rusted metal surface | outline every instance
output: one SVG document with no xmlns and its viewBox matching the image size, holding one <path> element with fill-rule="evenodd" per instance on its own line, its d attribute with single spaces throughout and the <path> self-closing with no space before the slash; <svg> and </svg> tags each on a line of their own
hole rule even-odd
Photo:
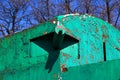
<svg viewBox="0 0 120 80">
<path fill-rule="evenodd" d="M 111 25 L 103 21 L 102 20 L 89 15 L 69 14 L 65 15 L 58 16 L 52 20 L 32 28 L 13 34 L 0 39 L 0 79 L 2 80 L 72 80 L 76 78 L 76 80 L 97 80 L 95 79 L 102 80 L 119 80 L 120 78 L 120 74 L 119 76 L 120 70 L 119 66 L 120 64 L 120 52 L 120 32 Z M 65 36 L 60 36 L 59 34 L 60 30 L 62 33 L 60 34 Z M 54 46 L 58 47 L 58 50 L 57 48 L 56 50 Z M 18 78 L 19 75 L 19 79 Z"/>
</svg>

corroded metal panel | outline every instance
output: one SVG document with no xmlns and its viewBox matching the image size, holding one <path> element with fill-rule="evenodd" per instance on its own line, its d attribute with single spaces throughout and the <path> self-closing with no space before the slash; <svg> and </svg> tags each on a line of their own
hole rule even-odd
<svg viewBox="0 0 120 80">
<path fill-rule="evenodd" d="M 120 71 L 119 65 L 120 61 L 120 49 L 120 32 L 111 25 L 106 22 L 105 22 L 100 19 L 88 15 L 70 14 L 66 14 L 68 15 L 64 15 L 58 16 L 52 20 L 47 22 L 23 31 L 10 35 L 7 36 L 1 39 L 0 40 L 0 79 L 3 80 L 72 80 L 76 77 L 76 80 L 82 79 L 81 80 L 118 80 L 120 79 L 119 75 Z"/>
</svg>

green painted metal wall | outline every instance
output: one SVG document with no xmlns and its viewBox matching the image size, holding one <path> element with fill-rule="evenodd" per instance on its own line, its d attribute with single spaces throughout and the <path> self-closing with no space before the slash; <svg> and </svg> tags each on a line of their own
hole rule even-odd
<svg viewBox="0 0 120 80">
<path fill-rule="evenodd" d="M 72 79 L 81 80 L 97 80 L 95 79 L 102 80 L 119 80 L 120 78 L 120 70 L 119 66 L 120 62 L 120 32 L 115 28 L 111 25 L 106 22 L 92 16 L 86 15 L 72 14 L 68 14 L 66 15 L 62 15 L 57 17 L 52 20 L 29 29 L 16 33 L 12 35 L 9 35 L 1 39 L 0 40 L 0 80 L 74 80 Z M 54 49 L 53 44 L 53 38 L 54 34 L 60 32 L 58 31 L 62 31 L 62 35 L 65 35 L 61 48 L 57 50 Z M 103 43 L 105 43 L 106 47 L 105 46 L 106 54 L 106 61 L 104 61 L 104 52 Z"/>
</svg>

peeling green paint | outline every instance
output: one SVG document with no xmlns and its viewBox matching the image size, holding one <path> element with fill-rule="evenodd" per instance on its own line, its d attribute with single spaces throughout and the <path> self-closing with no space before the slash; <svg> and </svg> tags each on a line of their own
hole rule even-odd
<svg viewBox="0 0 120 80">
<path fill-rule="evenodd" d="M 119 66 L 120 64 L 120 31 L 119 31 L 111 25 L 106 22 L 102 20 L 89 15 L 69 14 L 65 15 L 58 16 L 52 20 L 39 25 L 35 27 L 30 28 L 5 37 L 0 39 L 0 79 L 3 80 L 72 80 L 76 78 L 76 80 L 108 80 L 119 80 L 120 78 L 120 74 L 119 76 L 120 70 Z M 104 53 L 103 42 L 105 43 L 106 47 L 105 46 L 106 56 L 106 61 L 104 61 Z M 62 31 L 62 34 L 63 41 L 59 39 L 59 31 Z M 60 46 L 58 50 L 55 50 L 53 46 L 55 44 Z M 53 37 L 55 34 L 55 40 L 56 42 L 54 43 Z"/>
</svg>

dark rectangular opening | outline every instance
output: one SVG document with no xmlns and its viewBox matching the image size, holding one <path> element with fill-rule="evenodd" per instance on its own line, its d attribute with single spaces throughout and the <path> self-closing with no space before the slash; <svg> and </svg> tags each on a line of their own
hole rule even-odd
<svg viewBox="0 0 120 80">
<path fill-rule="evenodd" d="M 104 61 L 106 61 L 106 45 L 104 41 L 103 44 L 103 49 L 104 57 Z"/>
<path fill-rule="evenodd" d="M 64 37 L 61 37 L 62 34 L 60 33 L 61 34 L 57 34 L 53 32 L 54 33 L 50 33 L 36 38 L 30 40 L 31 44 L 32 44 L 31 47 L 31 55 L 37 57 L 35 56 L 39 57 L 37 56 L 41 56 L 45 53 L 43 51 L 47 52 L 48 53 L 48 57 L 45 67 L 45 69 L 49 69 L 48 73 L 49 72 L 51 72 L 52 68 L 59 56 L 61 50 L 68 47 L 73 45 L 80 42 L 78 41 L 80 40 L 78 40 L 73 37 L 66 34 L 64 34 Z M 58 39 L 63 38 L 63 40 L 61 44 L 62 44 L 60 48 L 59 49 L 55 49 L 54 45 L 53 44 L 54 35 L 56 35 L 56 39 L 55 43 L 57 46 L 60 40 Z M 63 72 L 65 72 L 69 70 L 67 68 L 63 66 L 62 69 Z M 80 54 L 78 54 L 78 58 L 80 58 Z M 41 52 L 42 49 L 42 54 Z"/>
</svg>

